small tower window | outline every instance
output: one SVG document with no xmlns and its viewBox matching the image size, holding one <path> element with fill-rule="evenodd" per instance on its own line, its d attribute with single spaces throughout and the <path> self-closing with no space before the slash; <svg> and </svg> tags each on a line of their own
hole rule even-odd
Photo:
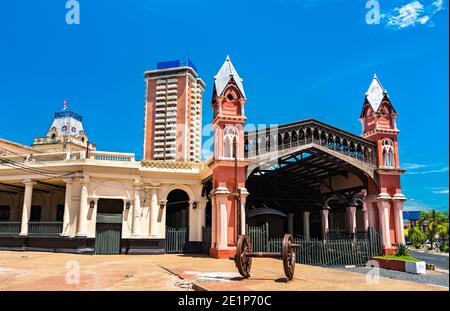
<svg viewBox="0 0 450 311">
<path fill-rule="evenodd" d="M 394 145 L 392 140 L 390 139 L 383 139 L 382 142 L 383 163 L 383 166 L 392 168 L 395 167 L 394 154 Z"/>
<path fill-rule="evenodd" d="M 51 136 L 51 139 L 54 140 L 56 139 L 56 135 L 54 132 Z"/>
<path fill-rule="evenodd" d="M 67 126 L 64 125 L 62 128 L 62 131 L 65 131 L 63 132 L 67 131 Z"/>
<path fill-rule="evenodd" d="M 229 93 L 227 96 L 227 99 L 230 101 L 234 101 L 234 99 L 233 94 Z"/>
<path fill-rule="evenodd" d="M 74 134 L 76 132 L 76 128 L 74 127 L 73 126 L 71 130 Z"/>
<path fill-rule="evenodd" d="M 236 127 L 232 126 L 228 126 L 225 128 L 224 135 L 224 152 L 223 154 L 224 158 L 228 158 L 229 159 L 233 158 L 233 142 L 235 138 L 236 140 L 236 144 L 237 148 L 239 146 L 239 142 L 238 131 Z"/>
</svg>

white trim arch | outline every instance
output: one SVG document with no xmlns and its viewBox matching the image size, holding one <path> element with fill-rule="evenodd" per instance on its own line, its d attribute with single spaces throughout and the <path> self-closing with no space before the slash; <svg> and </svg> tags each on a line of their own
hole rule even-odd
<svg viewBox="0 0 450 311">
<path fill-rule="evenodd" d="M 383 167 L 387 167 L 392 168 L 396 167 L 395 158 L 395 152 L 394 143 L 391 139 L 387 138 L 383 138 L 381 143 L 382 147 Z"/>
</svg>

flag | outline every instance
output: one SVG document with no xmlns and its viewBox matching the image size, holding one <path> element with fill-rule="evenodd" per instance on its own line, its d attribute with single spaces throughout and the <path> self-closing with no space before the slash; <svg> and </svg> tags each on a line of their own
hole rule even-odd
<svg viewBox="0 0 450 311">
<path fill-rule="evenodd" d="M 66 111 L 68 107 L 68 102 L 66 98 L 64 102 L 63 110 Z"/>
</svg>

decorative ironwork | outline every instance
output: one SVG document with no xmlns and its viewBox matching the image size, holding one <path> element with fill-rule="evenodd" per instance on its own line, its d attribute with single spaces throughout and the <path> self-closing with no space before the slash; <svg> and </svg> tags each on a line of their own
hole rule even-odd
<svg viewBox="0 0 450 311">
<path fill-rule="evenodd" d="M 245 133 L 245 141 L 244 152 L 246 158 L 253 158 L 265 154 L 298 147 L 310 144 L 321 146 L 339 153 L 373 165 L 376 165 L 376 149 L 377 147 L 375 143 L 361 137 L 339 129 L 318 121 L 314 119 L 287 124 L 283 126 L 248 132 Z"/>
</svg>

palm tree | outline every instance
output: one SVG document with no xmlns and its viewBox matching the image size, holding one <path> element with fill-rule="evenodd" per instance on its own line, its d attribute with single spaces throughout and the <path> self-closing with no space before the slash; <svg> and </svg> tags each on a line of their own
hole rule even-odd
<svg viewBox="0 0 450 311">
<path fill-rule="evenodd" d="M 413 226 L 415 227 L 410 227 L 408 235 L 408 237 L 414 244 L 414 246 L 417 246 L 417 244 L 424 244 L 422 243 L 426 240 L 427 236 L 424 232 L 422 232 L 421 228 L 417 226 Z"/>
</svg>

